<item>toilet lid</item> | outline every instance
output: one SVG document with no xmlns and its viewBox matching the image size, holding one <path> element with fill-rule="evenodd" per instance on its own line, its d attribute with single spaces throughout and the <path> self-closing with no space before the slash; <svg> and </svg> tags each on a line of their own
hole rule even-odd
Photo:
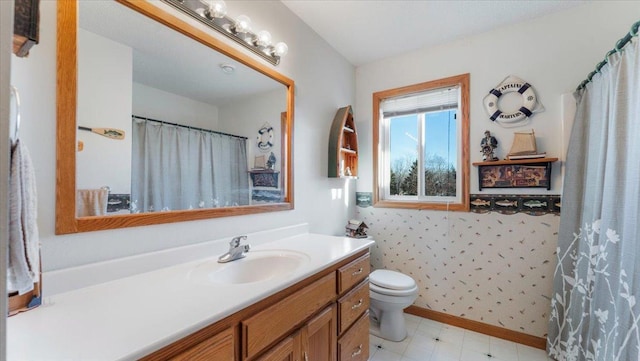
<svg viewBox="0 0 640 361">
<path fill-rule="evenodd" d="M 374 284 L 379 287 L 396 290 L 402 290 L 411 289 L 416 286 L 414 279 L 406 275 L 399 272 L 388 270 L 374 270 L 369 276 L 370 283 Z"/>
<path fill-rule="evenodd" d="M 377 286 L 371 282 L 369 285 L 370 289 L 370 297 L 373 299 L 378 299 L 377 295 L 389 296 L 398 297 L 404 297 L 408 296 L 415 297 L 418 293 L 418 289 L 417 285 L 410 289 L 396 290 Z"/>
</svg>

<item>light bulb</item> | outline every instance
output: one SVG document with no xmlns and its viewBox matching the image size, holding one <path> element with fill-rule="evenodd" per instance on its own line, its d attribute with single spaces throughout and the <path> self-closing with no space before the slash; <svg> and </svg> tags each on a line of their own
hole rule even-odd
<svg viewBox="0 0 640 361">
<path fill-rule="evenodd" d="M 236 32 L 243 33 L 249 32 L 251 29 L 251 19 L 247 16 L 245 15 L 241 15 L 236 18 L 235 23 L 235 28 Z"/>
<path fill-rule="evenodd" d="M 211 15 L 212 16 L 216 18 L 221 18 L 225 16 L 227 12 L 227 8 L 226 3 L 222 0 L 215 0 L 210 3 L 210 6 L 209 11 Z"/>
<path fill-rule="evenodd" d="M 283 42 L 278 42 L 274 47 L 274 53 L 276 56 L 283 57 L 288 53 L 288 46 Z"/>
<path fill-rule="evenodd" d="M 200 4 L 202 4 L 206 6 L 206 8 L 200 7 L 196 8 L 195 10 L 196 14 L 197 12 L 201 17 L 210 18 L 209 11 L 209 10 L 211 7 L 211 0 L 200 0 Z"/>
<path fill-rule="evenodd" d="M 271 34 L 267 31 L 263 30 L 257 33 L 256 45 L 266 47 L 270 45 L 271 45 L 272 38 Z"/>
</svg>

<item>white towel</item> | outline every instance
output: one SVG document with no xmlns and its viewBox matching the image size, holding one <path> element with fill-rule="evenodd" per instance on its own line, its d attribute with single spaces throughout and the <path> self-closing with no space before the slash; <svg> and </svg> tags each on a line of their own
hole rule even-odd
<svg viewBox="0 0 640 361">
<path fill-rule="evenodd" d="M 11 156 L 9 210 L 9 264 L 7 272 L 7 289 L 9 293 L 17 291 L 20 295 L 33 290 L 34 282 L 39 282 L 40 272 L 40 253 L 39 234 L 37 224 L 37 198 L 35 176 L 28 150 L 18 139 L 13 147 Z"/>
<path fill-rule="evenodd" d="M 109 190 L 105 188 L 99 189 L 79 189 L 77 192 L 76 211 L 78 217 L 106 215 L 107 209 Z"/>
</svg>

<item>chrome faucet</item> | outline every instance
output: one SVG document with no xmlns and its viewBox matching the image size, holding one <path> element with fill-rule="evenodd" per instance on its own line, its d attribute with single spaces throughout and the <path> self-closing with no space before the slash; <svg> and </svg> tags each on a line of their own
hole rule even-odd
<svg viewBox="0 0 640 361">
<path fill-rule="evenodd" d="M 245 253 L 250 250 L 250 244 L 242 245 L 241 246 L 240 242 L 247 239 L 247 236 L 237 236 L 232 239 L 229 244 L 230 246 L 229 251 L 218 258 L 218 263 L 225 263 L 233 261 L 245 257 Z"/>
</svg>

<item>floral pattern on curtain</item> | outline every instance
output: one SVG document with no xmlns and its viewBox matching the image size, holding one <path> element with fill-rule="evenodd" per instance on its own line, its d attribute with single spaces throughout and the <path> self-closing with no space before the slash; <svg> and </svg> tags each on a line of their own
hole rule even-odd
<svg viewBox="0 0 640 361">
<path fill-rule="evenodd" d="M 250 196 L 245 138 L 236 137 L 150 121 L 133 119 L 132 182 L 131 207 L 132 213 L 207 208 L 248 205 L 250 201 Z"/>
<path fill-rule="evenodd" d="M 556 292 L 551 302 L 551 321 L 559 332 L 555 338 L 549 340 L 550 344 L 549 355 L 559 360 L 575 361 L 580 360 L 634 360 L 638 359 L 640 309 L 636 308 L 636 298 L 629 283 L 630 277 L 623 268 L 614 278 L 608 270 L 611 266 L 607 259 L 610 252 L 615 252 L 616 245 L 621 241 L 616 231 L 611 229 L 601 230 L 601 220 L 597 220 L 589 224 L 585 224 L 574 237 L 573 241 L 563 254 L 558 251 L 559 267 L 555 277 L 562 277 L 562 292 Z M 567 261 L 582 272 L 565 273 L 562 264 Z M 576 319 L 560 316 L 576 314 L 573 309 L 581 311 L 583 316 Z M 584 336 L 585 329 L 592 338 Z M 636 358 L 628 358 L 630 351 Z M 597 299 L 604 300 L 598 304 Z"/>
<path fill-rule="evenodd" d="M 640 297 L 640 61 L 637 36 L 623 50 L 608 57 L 608 62 L 584 89 L 576 93 L 577 110 L 568 150 L 562 200 L 562 208 L 557 253 L 558 264 L 555 271 L 547 347 L 550 357 L 560 361 L 640 361 L 640 307 L 637 302 Z"/>
</svg>

